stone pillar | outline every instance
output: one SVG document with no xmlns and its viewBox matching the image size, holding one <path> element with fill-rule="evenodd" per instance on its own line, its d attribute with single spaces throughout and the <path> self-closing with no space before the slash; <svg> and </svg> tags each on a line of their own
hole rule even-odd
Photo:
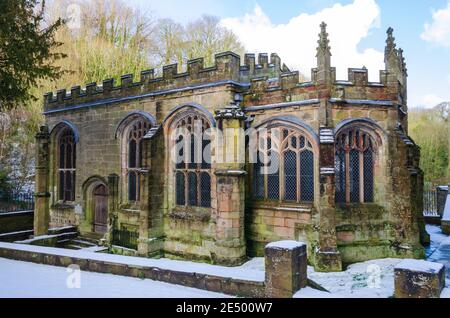
<svg viewBox="0 0 450 318">
<path fill-rule="evenodd" d="M 149 207 L 150 209 L 149 200 L 150 202 L 149 193 L 149 185 L 151 160 L 151 148 L 152 144 L 151 137 L 147 136 L 144 138 L 143 145 L 144 149 L 143 153 L 142 164 L 143 167 L 140 171 L 140 201 L 139 224 L 138 253 L 141 257 L 148 257 L 149 251 Z"/>
<path fill-rule="evenodd" d="M 322 22 L 319 37 L 319 45 L 317 49 L 317 70 L 316 83 L 318 90 L 318 96 L 320 101 L 319 114 L 319 122 L 320 126 L 319 133 L 320 138 L 319 143 L 319 196 L 316 195 L 315 204 L 319 214 L 315 221 L 318 228 L 318 246 L 315 252 L 315 267 L 317 271 L 342 271 L 342 266 L 341 257 L 337 247 L 337 241 L 335 225 L 335 168 L 334 131 L 331 105 L 329 101 L 331 94 L 333 82 L 331 63 L 331 54 L 329 45 L 328 34 L 326 31 L 326 24 Z"/>
<path fill-rule="evenodd" d="M 265 248 L 265 275 L 266 297 L 273 298 L 290 298 L 299 290 L 307 286 L 307 255 L 306 244 L 294 241 L 282 241 L 268 244 Z"/>
<path fill-rule="evenodd" d="M 395 274 L 395 298 L 439 298 L 441 293 L 445 286 L 445 266 L 441 264 L 419 260 L 404 260 L 396 266 L 394 270 Z"/>
<path fill-rule="evenodd" d="M 315 267 L 316 271 L 330 272 L 342 270 L 342 266 L 341 255 L 337 248 L 337 240 L 335 218 L 335 178 L 334 155 L 334 138 L 325 139 L 324 135 L 329 133 L 330 129 L 321 129 L 321 139 L 319 155 L 320 178 L 319 183 L 320 192 L 319 197 L 316 201 L 316 206 L 319 212 L 318 229 L 318 246 L 315 252 Z"/>
<path fill-rule="evenodd" d="M 34 223 L 34 235 L 36 236 L 48 234 L 47 233 L 50 221 L 49 204 L 50 197 L 49 188 L 49 156 L 50 136 L 48 126 L 41 126 L 39 133 L 36 136 L 36 162 L 35 191 L 35 200 Z"/>
<path fill-rule="evenodd" d="M 108 177 L 108 186 L 107 184 L 108 190 L 108 225 L 106 239 L 109 244 L 111 244 L 113 238 L 112 231 L 116 225 L 117 213 L 119 198 L 119 177 L 115 174 L 110 174 Z"/>
<path fill-rule="evenodd" d="M 246 245 L 244 229 L 245 201 L 245 140 L 244 121 L 246 117 L 240 108 L 234 104 L 216 112 L 216 117 L 220 131 L 217 136 L 216 141 L 215 165 L 216 185 L 216 237 L 214 257 L 216 262 L 221 264 L 234 265 L 240 264 L 244 262 L 246 258 Z"/>
</svg>

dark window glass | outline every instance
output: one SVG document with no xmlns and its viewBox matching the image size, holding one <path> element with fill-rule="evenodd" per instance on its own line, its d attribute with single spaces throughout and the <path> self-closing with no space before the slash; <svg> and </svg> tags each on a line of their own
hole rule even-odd
<svg viewBox="0 0 450 318">
<path fill-rule="evenodd" d="M 263 199 L 265 190 L 264 189 L 264 179 L 263 168 L 264 166 L 260 158 L 260 154 L 258 154 L 257 157 L 257 161 L 258 162 L 254 163 L 253 191 L 254 198 L 259 199 Z"/>
<path fill-rule="evenodd" d="M 185 200 L 185 176 L 183 172 L 177 172 L 176 175 L 176 201 L 177 205 L 185 205 L 186 201 Z"/>
<path fill-rule="evenodd" d="M 65 159 L 65 148 L 66 144 L 65 143 L 61 143 L 59 149 L 60 147 L 59 158 L 59 168 L 64 169 L 65 167 L 65 163 L 64 165 Z"/>
<path fill-rule="evenodd" d="M 195 135 L 193 134 L 191 134 L 190 139 L 190 160 L 188 165 L 189 169 L 193 169 L 197 168 L 197 164 L 196 159 L 197 151 L 195 139 Z"/>
<path fill-rule="evenodd" d="M 268 183 L 268 199 L 275 200 L 280 198 L 280 193 L 279 195 L 280 190 L 279 165 L 279 157 L 278 153 L 274 152 L 272 152 L 270 156 L 270 167 L 268 170 L 268 177 L 267 175 Z"/>
<path fill-rule="evenodd" d="M 335 161 L 336 159 L 336 202 L 341 203 L 345 203 L 346 199 L 346 191 L 345 187 L 346 181 L 345 160 L 345 153 L 344 151 L 340 151 L 336 153 Z"/>
<path fill-rule="evenodd" d="M 137 201 L 137 186 L 136 188 L 137 180 L 137 176 L 135 172 L 131 171 L 128 176 L 128 200 L 131 201 Z"/>
<path fill-rule="evenodd" d="M 285 184 L 285 200 L 290 201 L 297 201 L 297 154 L 292 151 L 287 151 L 284 155 L 284 162 Z"/>
<path fill-rule="evenodd" d="M 178 150 L 177 161 L 176 165 L 176 169 L 184 169 L 185 167 L 185 148 L 184 139 L 182 135 L 181 135 L 177 138 L 176 142 L 176 146 Z"/>
<path fill-rule="evenodd" d="M 313 152 L 308 150 L 301 152 L 300 156 L 301 156 L 300 162 L 301 180 L 301 201 L 306 202 L 310 202 L 314 201 L 314 157 Z"/>
<path fill-rule="evenodd" d="M 65 182 L 65 177 L 64 179 L 65 173 L 64 171 L 60 171 L 59 174 L 59 190 L 60 188 L 59 195 L 59 200 L 64 200 L 64 192 L 65 186 L 64 188 Z"/>
<path fill-rule="evenodd" d="M 200 174 L 201 180 L 201 185 L 200 183 L 201 192 L 201 206 L 204 207 L 211 207 L 211 178 L 209 174 L 210 173 L 204 172 Z"/>
<path fill-rule="evenodd" d="M 373 173 L 374 169 L 373 160 L 373 153 L 371 149 L 369 149 L 364 152 L 364 200 L 366 203 L 373 202 L 374 200 L 373 196 L 374 190 L 374 182 Z"/>
<path fill-rule="evenodd" d="M 350 153 L 350 165 L 349 169 L 350 177 L 350 202 L 355 203 L 361 202 L 360 201 L 360 190 L 359 186 L 360 186 L 359 180 L 360 176 L 359 167 L 359 152 L 356 150 L 351 150 Z"/>
<path fill-rule="evenodd" d="M 66 127 L 61 133 L 58 140 L 59 145 L 58 150 L 59 148 L 58 187 L 58 199 L 64 201 L 75 201 L 75 173 L 76 159 L 75 155 L 76 151 L 75 139 L 72 130 Z"/>
<path fill-rule="evenodd" d="M 129 160 L 128 167 L 130 168 L 134 168 L 138 167 L 136 165 L 136 141 L 133 139 L 129 141 L 129 150 L 128 148 L 129 154 L 128 152 Z"/>
<path fill-rule="evenodd" d="M 188 175 L 188 204 L 191 206 L 197 206 L 197 177 L 196 173 L 192 172 L 191 171 Z"/>
<path fill-rule="evenodd" d="M 65 189 L 64 200 L 67 201 L 72 201 L 72 172 L 70 171 L 66 171 L 65 176 Z"/>
</svg>

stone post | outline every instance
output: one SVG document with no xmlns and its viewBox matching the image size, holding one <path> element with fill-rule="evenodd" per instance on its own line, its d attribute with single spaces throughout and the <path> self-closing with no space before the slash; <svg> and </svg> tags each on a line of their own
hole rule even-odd
<svg viewBox="0 0 450 318">
<path fill-rule="evenodd" d="M 50 224 L 49 202 L 50 197 L 49 188 L 49 152 L 50 136 L 48 126 L 41 126 L 40 130 L 36 135 L 36 167 L 35 186 L 36 190 L 35 195 L 34 228 L 34 236 L 46 235 Z"/>
<path fill-rule="evenodd" d="M 113 234 L 112 232 L 116 223 L 117 213 L 119 198 L 119 193 L 118 189 L 119 185 L 119 177 L 115 174 L 110 174 L 108 177 L 108 216 L 108 225 L 106 239 L 109 244 L 111 244 L 113 239 Z"/>
<path fill-rule="evenodd" d="M 395 274 L 395 298 L 439 298 L 441 293 L 445 286 L 445 266 L 438 263 L 428 262 L 421 260 L 404 260 L 396 266 L 394 270 Z"/>
<path fill-rule="evenodd" d="M 437 195 L 437 212 L 439 215 L 441 219 L 443 216 L 446 200 L 450 189 L 446 186 L 440 186 L 436 188 Z"/>
<path fill-rule="evenodd" d="M 265 273 L 266 297 L 271 298 L 290 298 L 299 290 L 307 286 L 307 255 L 306 244 L 294 241 L 282 241 L 268 244 L 265 248 Z"/>
<path fill-rule="evenodd" d="M 450 235 L 450 184 L 448 187 L 448 192 L 442 218 L 441 223 L 441 228 L 443 233 L 447 235 Z"/>
<path fill-rule="evenodd" d="M 215 155 L 216 161 L 215 167 L 216 183 L 216 230 L 215 261 L 222 264 L 233 265 L 241 264 L 246 259 L 246 245 L 244 229 L 245 199 L 245 140 L 244 121 L 246 117 L 240 107 L 232 105 L 216 112 L 216 117 L 220 131 L 218 132 L 216 140 L 216 151 Z"/>
</svg>

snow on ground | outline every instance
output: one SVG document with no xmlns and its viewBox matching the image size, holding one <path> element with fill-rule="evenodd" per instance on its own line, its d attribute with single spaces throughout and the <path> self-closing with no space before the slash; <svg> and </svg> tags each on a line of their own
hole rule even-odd
<svg viewBox="0 0 450 318">
<path fill-rule="evenodd" d="M 55 267 L 0 259 L 0 297 L 117 297 L 217 297 L 222 295 L 194 289 L 152 281 L 105 274 L 82 272 L 82 290 L 70 290 L 66 288 L 65 282 L 68 275 L 65 268 Z M 393 297 L 394 291 L 394 267 L 404 260 L 391 258 L 375 260 L 354 264 L 348 267 L 346 271 L 337 273 L 317 273 L 312 267 L 308 267 L 308 278 L 330 292 L 324 292 L 308 287 L 301 290 L 294 296 L 298 298 L 386 298 Z M 239 267 L 227 267 L 183 261 L 164 259 L 149 259 L 133 257 L 90 252 L 86 250 L 77 251 L 7 243 L 0 243 L 0 247 L 36 251 L 45 253 L 54 254 L 142 266 L 150 266 L 185 272 L 194 272 L 233 278 L 257 281 L 264 281 L 264 258 L 255 258 Z M 450 237 L 443 234 L 438 226 L 427 225 L 427 230 L 431 236 L 431 245 L 427 252 L 427 260 L 442 263 L 450 270 Z M 447 287 L 442 294 L 442 298 L 450 298 L 450 280 L 447 280 Z M 12 291 L 8 289 L 12 286 L 16 287 Z"/>
<path fill-rule="evenodd" d="M 47 247 L 20 244 L 6 243 L 0 242 L 0 248 L 6 248 L 27 251 L 32 251 L 54 255 L 57 255 L 104 261 L 139 266 L 153 267 L 170 270 L 184 272 L 205 274 L 259 282 L 264 281 L 264 271 L 256 270 L 250 266 L 254 263 L 247 264 L 237 267 L 229 267 L 184 261 L 165 259 L 152 259 L 101 253 L 95 253 L 83 250 L 75 250 Z"/>
<path fill-rule="evenodd" d="M 306 288 L 299 291 L 294 297 L 299 298 L 384 298 L 393 297 L 394 291 L 394 267 L 404 261 L 401 259 L 379 259 L 350 265 L 345 272 L 333 273 L 316 273 L 312 267 L 308 267 L 308 277 L 329 291 L 329 293 L 320 291 L 310 288 Z M 450 237 L 442 233 L 440 226 L 427 225 L 427 230 L 431 237 L 431 244 L 427 251 L 427 260 L 433 262 L 437 262 L 445 265 L 449 274 L 450 267 Z M 448 273 L 446 287 L 441 296 L 443 298 L 450 298 L 450 278 Z"/>
<path fill-rule="evenodd" d="M 145 280 L 108 274 L 93 273 L 81 271 L 80 276 L 80 288 L 68 288 L 67 281 L 73 283 L 77 281 L 70 278 L 75 272 L 69 273 L 66 268 L 37 264 L 0 258 L 0 298 L 88 298 L 209 298 L 217 298 L 230 297 L 225 295 L 187 287 L 160 282 L 145 279 Z"/>
<path fill-rule="evenodd" d="M 354 264 L 349 266 L 346 271 L 334 273 L 323 273 L 315 272 L 312 267 L 308 267 L 308 278 L 319 284 L 330 292 L 329 293 L 305 289 L 298 292 L 295 296 L 297 298 L 315 298 L 319 297 L 336 298 L 388 298 L 393 296 L 394 292 L 394 267 L 403 260 L 399 259 L 380 259 Z"/>
</svg>

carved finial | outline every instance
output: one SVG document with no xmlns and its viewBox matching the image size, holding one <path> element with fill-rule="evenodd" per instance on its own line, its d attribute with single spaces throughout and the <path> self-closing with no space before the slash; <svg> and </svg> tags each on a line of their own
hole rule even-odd
<svg viewBox="0 0 450 318">
<path fill-rule="evenodd" d="M 393 36 L 393 28 L 389 27 L 387 31 L 387 36 L 385 54 L 386 56 L 396 49 L 395 39 Z"/>
<path fill-rule="evenodd" d="M 320 26 L 321 30 L 321 31 L 319 35 L 319 39 L 318 43 L 319 45 L 317 49 L 317 55 L 319 55 L 321 53 L 327 53 L 331 55 L 330 50 L 329 43 L 328 34 L 326 29 L 327 25 L 325 22 L 322 22 Z"/>
</svg>

